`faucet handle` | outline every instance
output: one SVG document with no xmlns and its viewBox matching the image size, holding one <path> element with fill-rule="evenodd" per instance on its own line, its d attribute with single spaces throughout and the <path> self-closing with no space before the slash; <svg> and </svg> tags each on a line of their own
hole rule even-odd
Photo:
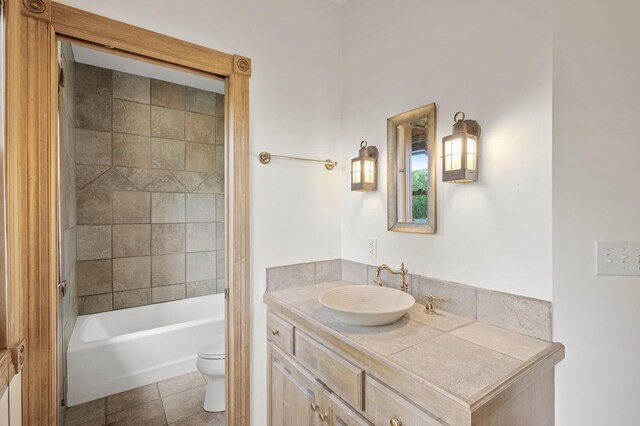
<svg viewBox="0 0 640 426">
<path fill-rule="evenodd" d="M 441 302 L 445 302 L 448 300 L 447 299 L 443 297 L 435 296 L 428 294 L 425 306 L 425 312 L 430 315 L 436 314 L 436 310 L 433 304 L 433 301 L 436 300 Z"/>
</svg>

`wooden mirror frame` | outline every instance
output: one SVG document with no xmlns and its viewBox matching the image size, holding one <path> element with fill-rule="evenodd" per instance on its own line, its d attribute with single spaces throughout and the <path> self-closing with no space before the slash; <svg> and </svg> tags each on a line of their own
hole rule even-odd
<svg viewBox="0 0 640 426">
<path fill-rule="evenodd" d="M 392 117 L 387 120 L 387 204 L 388 230 L 392 231 L 428 234 L 435 234 L 437 229 L 436 188 L 437 175 L 436 170 L 437 165 L 436 124 L 436 103 L 430 104 Z M 397 191 L 397 127 L 402 124 L 414 121 L 423 117 L 429 117 L 427 149 L 429 154 L 428 165 L 429 178 L 428 187 L 427 209 L 429 221 L 426 223 L 398 222 L 397 204 L 398 200 Z"/>
<path fill-rule="evenodd" d="M 249 80 L 251 73 L 251 59 L 213 50 L 47 0 L 6 0 L 7 44 L 6 192 L 8 264 L 7 311 L 7 347 L 15 352 L 24 341 L 26 361 L 15 368 L 14 375 L 22 371 L 22 424 L 57 425 L 58 407 L 57 347 L 58 283 L 57 140 L 56 129 L 58 76 L 57 71 L 57 39 L 86 46 L 180 70 L 225 80 L 225 171 L 227 322 L 226 374 L 227 378 L 226 420 L 228 425 L 250 425 L 250 337 L 249 142 Z"/>
</svg>

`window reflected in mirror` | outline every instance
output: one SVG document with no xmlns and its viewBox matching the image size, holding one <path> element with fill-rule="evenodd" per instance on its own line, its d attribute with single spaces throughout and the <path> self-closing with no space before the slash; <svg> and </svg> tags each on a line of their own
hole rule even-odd
<svg viewBox="0 0 640 426">
<path fill-rule="evenodd" d="M 435 103 L 388 119 L 388 170 L 389 174 L 388 191 L 388 209 L 389 229 L 394 231 L 428 233 L 435 233 Z"/>
</svg>

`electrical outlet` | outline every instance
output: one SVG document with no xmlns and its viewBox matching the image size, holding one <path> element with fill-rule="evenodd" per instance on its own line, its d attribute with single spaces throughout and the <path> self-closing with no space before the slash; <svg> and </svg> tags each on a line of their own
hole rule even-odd
<svg viewBox="0 0 640 426">
<path fill-rule="evenodd" d="M 640 242 L 618 241 L 620 242 L 604 242 L 598 241 L 596 244 L 596 275 L 640 276 Z"/>
<path fill-rule="evenodd" d="M 369 237 L 368 240 L 368 257 L 371 258 L 376 258 L 377 256 L 377 238 L 373 237 Z"/>
</svg>

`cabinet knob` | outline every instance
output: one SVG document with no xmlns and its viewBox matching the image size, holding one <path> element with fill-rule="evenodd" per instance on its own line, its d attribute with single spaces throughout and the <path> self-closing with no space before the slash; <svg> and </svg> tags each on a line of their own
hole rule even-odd
<svg viewBox="0 0 640 426">
<path fill-rule="evenodd" d="M 319 413 L 319 417 L 322 422 L 328 421 L 329 417 L 328 413 Z"/>
<path fill-rule="evenodd" d="M 402 426 L 402 421 L 399 419 L 395 417 L 390 419 L 390 426 Z"/>
<path fill-rule="evenodd" d="M 279 334 L 279 330 L 275 329 L 272 330 L 272 335 L 274 336 L 278 336 Z"/>
<path fill-rule="evenodd" d="M 316 403 L 311 403 L 310 406 L 311 410 L 315 412 L 316 411 L 319 409 L 319 405 Z"/>
</svg>

